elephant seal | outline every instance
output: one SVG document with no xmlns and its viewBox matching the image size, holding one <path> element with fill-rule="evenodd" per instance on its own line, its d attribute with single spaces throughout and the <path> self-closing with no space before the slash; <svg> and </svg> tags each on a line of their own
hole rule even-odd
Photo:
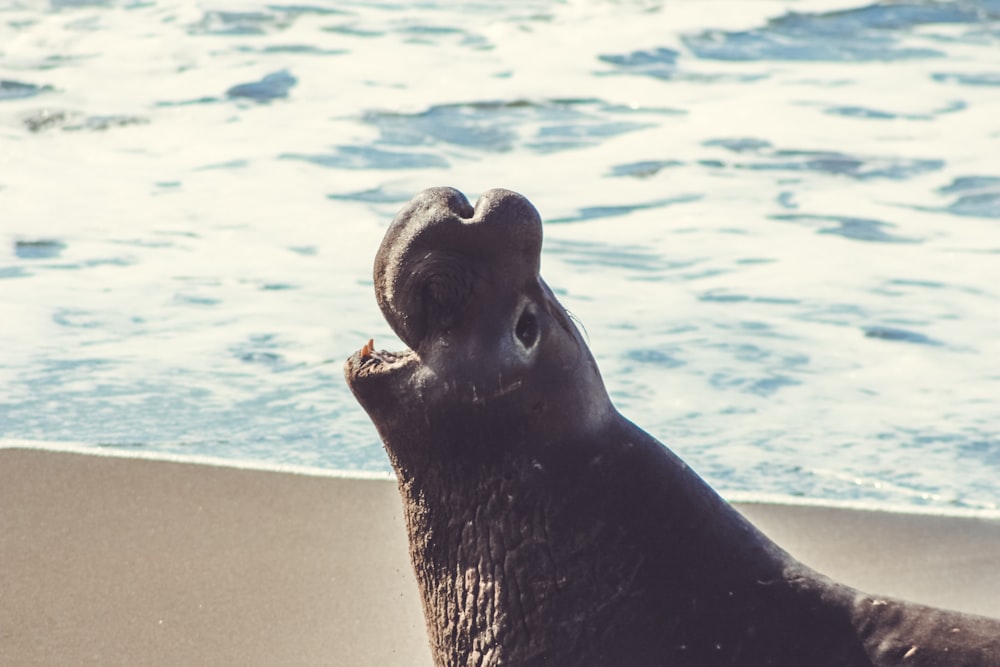
<svg viewBox="0 0 1000 667">
<path fill-rule="evenodd" d="M 349 386 L 375 424 L 396 473 L 432 652 L 437 664 L 483 667 L 504 665 L 745 667 L 1000 666 L 1000 622 L 862 593 L 816 573 L 772 543 L 665 446 L 621 416 L 612 405 L 595 362 L 578 331 L 539 274 L 542 227 L 537 210 L 522 196 L 506 190 L 489 190 L 473 208 L 458 190 L 435 187 L 416 196 L 392 222 L 377 253 L 374 272 L 376 299 L 389 324 L 410 349 L 400 353 L 375 350 L 371 342 L 345 362 Z"/>
</svg>

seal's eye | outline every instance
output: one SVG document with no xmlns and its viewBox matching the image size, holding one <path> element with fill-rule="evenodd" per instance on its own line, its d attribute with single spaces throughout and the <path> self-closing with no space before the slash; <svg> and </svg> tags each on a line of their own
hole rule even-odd
<svg viewBox="0 0 1000 667">
<path fill-rule="evenodd" d="M 539 329 L 537 320 L 534 314 L 525 309 L 519 318 L 515 328 L 515 334 L 517 338 L 526 349 L 530 349 L 537 341 L 539 336 Z"/>
</svg>

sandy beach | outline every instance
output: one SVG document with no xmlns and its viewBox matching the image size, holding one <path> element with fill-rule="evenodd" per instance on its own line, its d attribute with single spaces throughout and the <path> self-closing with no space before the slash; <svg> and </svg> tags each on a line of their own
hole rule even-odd
<svg viewBox="0 0 1000 667">
<path fill-rule="evenodd" d="M 418 666 L 431 664 L 395 486 L 390 480 L 366 480 L 189 463 L 7 447 L 0 452 L 0 663 L 4 665 L 299 665 Z M 823 572 L 865 590 L 1000 617 L 1000 519 L 913 514 L 785 504 L 743 503 L 737 506 L 791 553 Z"/>
</svg>

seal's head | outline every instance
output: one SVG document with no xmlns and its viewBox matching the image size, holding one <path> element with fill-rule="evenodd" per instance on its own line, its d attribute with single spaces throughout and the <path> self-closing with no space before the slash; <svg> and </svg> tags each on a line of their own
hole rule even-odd
<svg viewBox="0 0 1000 667">
<path fill-rule="evenodd" d="M 377 351 L 368 346 L 347 360 L 345 372 L 349 385 L 378 428 L 397 469 L 413 456 L 434 456 L 435 451 L 406 452 L 418 446 L 453 456 L 455 448 L 476 449 L 470 431 L 490 430 L 531 432 L 534 444 L 545 440 L 545 433 L 565 434 L 606 417 L 611 408 L 596 365 L 569 317 L 539 275 L 542 226 L 537 210 L 520 194 L 498 189 L 484 193 L 474 208 L 458 190 L 441 187 L 421 192 L 400 212 L 388 230 L 375 259 L 374 279 L 377 301 L 390 326 L 410 349 L 400 353 Z"/>
</svg>

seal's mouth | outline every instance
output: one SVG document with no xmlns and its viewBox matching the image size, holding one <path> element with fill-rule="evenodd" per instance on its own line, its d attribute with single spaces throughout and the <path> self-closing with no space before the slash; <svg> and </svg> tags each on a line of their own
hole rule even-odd
<svg viewBox="0 0 1000 667">
<path fill-rule="evenodd" d="M 377 426 L 382 422 L 392 421 L 394 415 L 405 402 L 404 396 L 414 391 L 419 383 L 416 379 L 420 375 L 421 361 L 414 351 L 407 349 L 399 352 L 375 349 L 374 342 L 370 339 L 364 346 L 348 357 L 344 364 L 344 375 L 350 390 L 365 409 L 373 418 Z"/>
<path fill-rule="evenodd" d="M 353 386 L 355 381 L 363 382 L 372 379 L 395 374 L 420 362 L 416 353 L 408 349 L 397 352 L 375 349 L 373 339 L 370 340 L 359 350 L 348 358 L 346 365 L 347 375 Z"/>
</svg>

